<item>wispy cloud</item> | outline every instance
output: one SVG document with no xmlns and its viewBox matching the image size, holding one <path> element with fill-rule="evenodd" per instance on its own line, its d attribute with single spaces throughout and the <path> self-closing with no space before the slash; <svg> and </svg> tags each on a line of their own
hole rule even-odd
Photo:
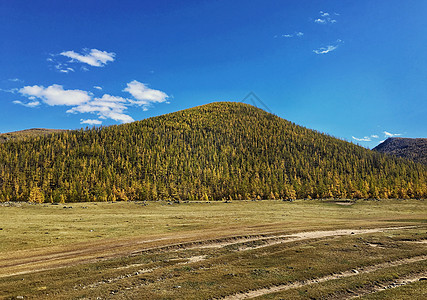
<svg viewBox="0 0 427 300">
<path fill-rule="evenodd" d="M 26 107 L 32 108 L 36 107 L 40 105 L 40 102 L 38 101 L 33 101 L 26 103 L 23 102 L 18 100 L 13 101 L 14 104 L 18 104 Z"/>
<path fill-rule="evenodd" d="M 62 68 L 57 68 L 59 72 L 66 73 L 72 72 L 76 71 L 74 69 L 70 67 L 68 67 L 61 69 Z"/>
<path fill-rule="evenodd" d="M 372 134 L 369 136 L 364 136 L 363 138 L 359 138 L 352 136 L 352 140 L 353 139 L 359 142 L 370 142 L 374 140 L 374 139 L 378 139 L 381 137 L 377 134 Z M 400 133 L 392 133 L 385 131 L 383 131 L 385 139 L 386 138 L 399 136 L 403 135 Z M 381 143 L 385 141 L 386 140 L 382 140 L 378 142 Z"/>
<path fill-rule="evenodd" d="M 8 81 L 15 82 L 22 82 L 24 81 L 18 78 L 11 78 L 9 79 L 8 80 Z"/>
<path fill-rule="evenodd" d="M 83 54 L 76 53 L 75 51 L 65 51 L 60 53 L 60 55 L 73 59 L 71 62 L 78 62 L 87 64 L 91 66 L 97 67 L 101 67 L 105 66 L 109 62 L 114 62 L 116 54 L 112 52 L 103 51 L 96 49 L 91 49 L 89 53 L 88 50 L 84 50 L 85 53 Z"/>
<path fill-rule="evenodd" d="M 330 16 L 330 14 L 326 12 L 321 11 L 319 12 L 321 17 L 326 17 Z"/>
<path fill-rule="evenodd" d="M 74 68 L 70 67 L 68 63 L 66 62 L 62 62 L 55 58 L 55 55 L 52 54 L 51 57 L 47 58 L 47 61 L 52 64 L 49 67 L 58 72 L 66 74 L 71 72 L 75 72 Z"/>
<path fill-rule="evenodd" d="M 322 11 L 319 12 L 320 17 L 314 20 L 315 23 L 322 24 L 332 24 L 337 22 L 337 20 L 332 18 L 330 13 Z M 335 16 L 339 16 L 339 14 L 335 13 L 334 14 Z"/>
<path fill-rule="evenodd" d="M 326 23 L 326 20 L 325 19 L 321 19 L 319 18 L 314 21 L 315 23 L 324 24 Z"/>
<path fill-rule="evenodd" d="M 98 86 L 94 86 L 92 87 L 98 90 L 102 90 L 102 87 Z"/>
<path fill-rule="evenodd" d="M 344 42 L 340 39 L 339 39 L 337 40 L 336 40 L 335 44 L 328 45 L 324 47 L 321 47 L 317 49 L 313 50 L 314 53 L 319 55 L 320 54 L 326 54 L 331 52 L 335 50 L 339 47 L 339 45 L 343 43 Z"/>
<path fill-rule="evenodd" d="M 93 119 L 89 119 L 83 120 L 85 119 L 80 119 L 80 124 L 95 125 L 101 125 L 102 123 L 102 121 L 101 120 Z"/>
<path fill-rule="evenodd" d="M 301 37 L 305 34 L 302 32 L 295 32 L 291 34 L 282 34 L 281 37 L 287 38 L 300 37 Z"/>
<path fill-rule="evenodd" d="M 399 133 L 392 133 L 385 131 L 383 132 L 385 137 L 391 137 L 400 136 L 403 134 Z"/>
<path fill-rule="evenodd" d="M 357 138 L 353 136 L 352 137 L 353 139 L 357 141 L 364 142 L 368 142 L 372 141 L 370 137 L 366 136 L 362 138 Z"/>
<path fill-rule="evenodd" d="M 4 89 L 0 88 L 0 92 L 1 91 L 9 93 L 13 93 L 13 94 L 18 92 L 19 89 L 17 88 L 8 89 Z"/>
<path fill-rule="evenodd" d="M 353 139 L 360 142 L 369 142 L 374 140 L 372 139 L 378 139 L 380 138 L 378 134 L 372 134 L 369 136 L 364 136 L 363 138 L 359 138 L 352 136 Z M 385 131 L 385 136 L 391 137 L 392 136 L 401 135 L 399 134 L 392 134 L 390 133 Z M 382 142 L 384 141 L 380 141 L 380 143 Z"/>
<path fill-rule="evenodd" d="M 54 70 L 65 74 L 76 71 L 75 64 L 82 64 L 80 68 L 83 71 L 89 71 L 88 66 L 99 67 L 104 67 L 108 62 L 114 62 L 116 54 L 113 52 L 102 51 L 97 49 L 83 49 L 82 54 L 72 50 L 62 52 L 58 54 L 52 54 L 46 59 L 50 63 L 50 67 Z"/>
<path fill-rule="evenodd" d="M 315 53 L 318 54 L 326 54 L 335 50 L 338 48 L 338 45 L 329 45 L 325 47 L 321 47 L 312 51 Z"/>
</svg>

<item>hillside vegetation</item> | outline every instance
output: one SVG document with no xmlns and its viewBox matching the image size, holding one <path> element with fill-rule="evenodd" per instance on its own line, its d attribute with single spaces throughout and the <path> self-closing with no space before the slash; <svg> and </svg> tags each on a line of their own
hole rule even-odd
<svg viewBox="0 0 427 300">
<path fill-rule="evenodd" d="M 425 198 L 427 194 L 427 166 L 402 159 L 387 156 L 297 125 L 249 105 L 239 103 L 219 102 L 123 125 L 64 132 L 0 144 L 0 201 L 15 201 L 56 202 L 175 199 L 202 200 L 243 199 L 345 198 Z"/>
<path fill-rule="evenodd" d="M 385 141 L 373 149 L 379 152 L 390 154 L 398 157 L 402 157 L 410 159 L 416 162 L 422 163 L 427 165 L 427 138 L 415 138 L 417 139 L 410 138 L 395 138 L 389 138 Z"/>
</svg>

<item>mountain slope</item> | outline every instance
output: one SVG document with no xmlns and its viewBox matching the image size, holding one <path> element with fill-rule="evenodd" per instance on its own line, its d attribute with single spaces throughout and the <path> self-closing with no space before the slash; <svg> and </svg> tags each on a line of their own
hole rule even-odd
<svg viewBox="0 0 427 300">
<path fill-rule="evenodd" d="M 427 138 L 418 138 L 414 139 L 410 138 L 399 138 L 395 137 L 393 138 L 389 138 L 385 141 L 374 148 L 373 150 L 383 153 L 394 155 L 398 157 L 402 157 L 410 159 L 416 162 L 422 163 L 427 165 Z"/>
<path fill-rule="evenodd" d="M 384 198 L 393 197 L 426 197 L 427 166 L 384 155 L 297 125 L 249 105 L 230 102 L 218 102 L 128 124 L 87 130 L 69 131 L 53 135 L 0 144 L 0 200 L 62 201 L 94 201 L 148 199 L 201 199 L 205 200 L 234 199 L 273 198 L 378 197 Z"/>
</svg>

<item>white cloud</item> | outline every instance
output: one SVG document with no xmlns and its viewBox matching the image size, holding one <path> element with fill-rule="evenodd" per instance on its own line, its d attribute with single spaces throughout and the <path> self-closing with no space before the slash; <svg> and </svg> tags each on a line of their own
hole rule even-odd
<svg viewBox="0 0 427 300">
<path fill-rule="evenodd" d="M 362 138 L 357 138 L 353 136 L 352 137 L 353 139 L 357 141 L 368 142 L 372 141 L 371 140 L 370 138 L 366 136 Z"/>
<path fill-rule="evenodd" d="M 335 50 L 338 48 L 338 45 L 329 45 L 326 47 L 322 47 L 318 49 L 312 51 L 315 53 L 318 54 L 326 54 Z"/>
<path fill-rule="evenodd" d="M 18 92 L 19 89 L 15 88 L 9 89 L 1 89 L 0 87 L 0 91 L 7 92 L 7 93 L 11 93 L 16 94 L 14 93 Z"/>
<path fill-rule="evenodd" d="M 385 131 L 383 132 L 386 138 L 387 137 L 391 137 L 400 136 L 403 135 L 399 133 L 395 134 Z"/>
<path fill-rule="evenodd" d="M 65 51 L 60 53 L 60 55 L 73 59 L 72 60 L 71 62 L 75 62 L 75 61 L 97 67 L 102 67 L 108 63 L 109 62 L 113 62 L 116 54 L 112 52 L 101 51 L 96 49 L 91 49 L 89 53 L 81 54 L 77 53 L 73 51 Z"/>
<path fill-rule="evenodd" d="M 109 103 L 122 103 L 131 102 L 132 100 L 130 99 L 117 96 L 113 96 L 108 94 L 104 94 L 101 98 L 95 98 L 95 100 L 102 101 Z"/>
<path fill-rule="evenodd" d="M 373 134 L 369 136 L 364 136 L 363 138 L 359 138 L 352 136 L 353 139 L 360 142 L 369 142 L 373 140 L 371 139 L 378 139 L 379 137 L 378 135 L 374 134 Z"/>
<path fill-rule="evenodd" d="M 145 106 L 154 103 L 159 103 L 166 102 L 169 97 L 167 94 L 159 90 L 156 90 L 149 88 L 144 84 L 135 80 L 131 81 L 133 82 L 128 83 L 126 88 L 122 91 L 128 92 L 138 101 L 131 101 L 131 103 L 141 106 Z"/>
<path fill-rule="evenodd" d="M 13 101 L 14 104 L 17 104 L 22 105 L 26 107 L 32 108 L 36 107 L 40 105 L 40 102 L 38 101 L 33 101 L 26 103 L 23 102 L 18 100 Z"/>
<path fill-rule="evenodd" d="M 80 119 L 80 124 L 96 125 L 101 125 L 103 121 L 94 119 L 89 119 L 83 120 L 85 119 Z"/>
<path fill-rule="evenodd" d="M 98 116 L 98 120 L 94 119 L 80 119 L 81 124 L 97 125 L 102 124 L 101 120 L 110 119 L 123 123 L 133 122 L 135 120 L 129 115 L 125 113 L 128 107 L 134 105 L 142 106 L 142 108 L 145 112 L 152 104 L 166 102 L 169 97 L 167 94 L 159 90 L 155 90 L 150 88 L 144 84 L 135 80 L 127 84 L 127 87 L 122 91 L 129 92 L 133 97 L 127 98 L 105 94 L 101 97 L 94 97 L 92 93 L 81 90 L 64 90 L 63 86 L 55 84 L 48 87 L 40 86 L 36 85 L 32 86 L 25 86 L 17 91 L 22 95 L 28 98 L 31 101 L 27 103 L 17 100 L 13 102 L 27 107 L 35 107 L 39 105 L 43 102 L 50 106 L 60 105 L 69 106 L 69 109 L 65 112 L 74 114 L 83 113 L 94 114 Z M 94 86 L 95 89 L 102 90 L 102 87 Z"/>
<path fill-rule="evenodd" d="M 52 58 L 48 58 L 47 61 L 54 63 L 50 66 L 55 70 L 61 73 L 65 73 L 66 74 L 70 72 L 74 72 L 75 71 L 74 68 L 69 67 L 67 63 L 57 61 Z"/>
<path fill-rule="evenodd" d="M 62 68 L 62 66 L 60 65 L 56 65 L 58 66 L 54 66 L 58 69 L 59 72 L 64 73 L 74 72 L 75 70 L 73 68 L 69 67 Z"/>
<path fill-rule="evenodd" d="M 107 117 L 112 119 L 116 121 L 118 121 L 122 123 L 128 123 L 136 121 L 130 116 L 122 113 L 118 113 L 113 111 L 107 115 Z"/>
<path fill-rule="evenodd" d="M 112 119 L 124 123 L 133 122 L 134 120 L 132 117 L 123 113 L 127 108 L 126 104 L 132 103 L 130 99 L 114 96 L 108 94 L 104 94 L 101 98 L 95 98 L 90 101 L 74 107 L 68 110 L 67 109 L 67 113 L 91 113 L 96 114 L 104 119 Z"/>
<path fill-rule="evenodd" d="M 295 32 L 292 34 L 283 34 L 282 37 L 288 38 L 297 37 L 301 37 L 305 34 L 302 32 Z"/>
<path fill-rule="evenodd" d="M 322 24 L 334 23 L 338 22 L 334 19 L 332 19 L 330 13 L 321 11 L 319 13 L 321 18 L 318 18 L 314 20 L 315 23 Z M 334 15 L 339 16 L 339 14 L 335 13 L 334 14 Z"/>
<path fill-rule="evenodd" d="M 326 12 L 320 11 L 320 15 L 323 17 L 326 17 L 330 15 L 330 14 Z"/>
<path fill-rule="evenodd" d="M 55 84 L 45 88 L 46 87 L 36 85 L 32 86 L 26 86 L 20 89 L 19 92 L 21 94 L 28 97 L 35 97 L 42 100 L 42 101 L 51 106 L 60 105 L 65 105 L 69 106 L 78 105 L 90 101 L 91 97 L 88 92 L 80 90 L 64 90 L 62 85 Z"/>
<path fill-rule="evenodd" d="M 325 19 L 321 19 L 319 18 L 314 21 L 316 23 L 325 24 L 327 21 Z"/>
<path fill-rule="evenodd" d="M 24 81 L 18 78 L 12 78 L 7 80 L 10 80 L 8 81 L 15 82 L 22 82 Z"/>
<path fill-rule="evenodd" d="M 98 86 L 93 86 L 93 88 L 100 90 L 102 90 L 102 87 Z"/>
</svg>

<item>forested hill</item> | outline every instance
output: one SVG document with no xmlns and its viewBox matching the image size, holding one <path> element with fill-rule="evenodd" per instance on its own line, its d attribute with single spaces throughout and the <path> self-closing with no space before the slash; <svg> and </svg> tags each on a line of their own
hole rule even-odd
<svg viewBox="0 0 427 300">
<path fill-rule="evenodd" d="M 426 198 L 427 166 L 403 159 L 391 157 L 299 126 L 250 105 L 231 102 L 219 102 L 123 125 L 59 133 L 0 144 L 0 200 L 5 201 L 40 201 L 53 202 L 177 199 L 200 200 L 247 199 L 330 198 L 406 197 Z"/>
<path fill-rule="evenodd" d="M 414 161 L 425 164 L 427 165 L 427 138 L 403 138 L 393 137 L 386 140 L 373 149 L 379 152 L 385 153 L 414 160 Z"/>
</svg>

